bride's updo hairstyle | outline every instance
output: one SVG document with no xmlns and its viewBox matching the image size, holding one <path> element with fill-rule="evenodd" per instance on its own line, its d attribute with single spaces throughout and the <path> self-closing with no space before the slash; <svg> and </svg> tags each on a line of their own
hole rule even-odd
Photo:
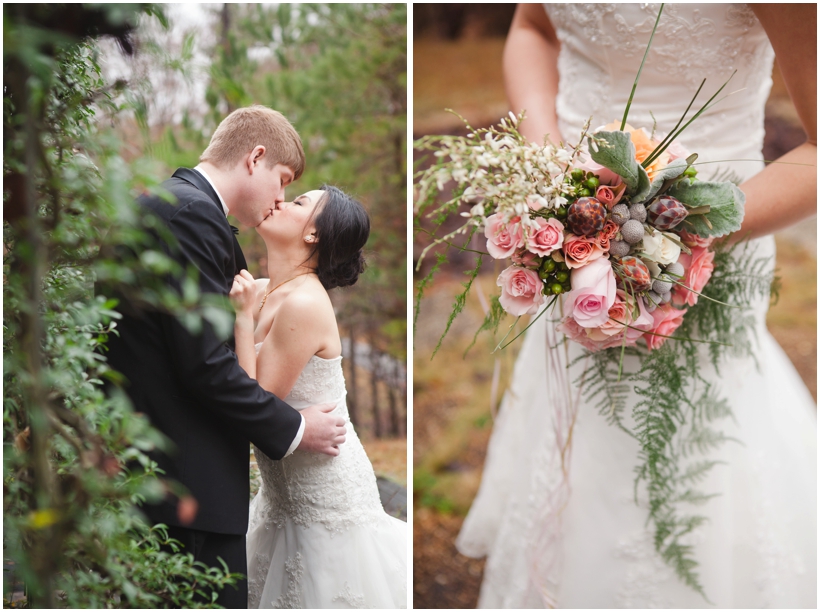
<svg viewBox="0 0 820 612">
<path fill-rule="evenodd" d="M 319 210 L 314 220 L 316 231 L 317 242 L 313 252 L 318 253 L 317 274 L 325 289 L 353 285 L 364 270 L 365 264 L 362 250 L 368 239 L 370 228 L 369 216 L 361 204 L 334 186 L 323 185 L 320 189 L 326 193 L 321 198 Z"/>
</svg>

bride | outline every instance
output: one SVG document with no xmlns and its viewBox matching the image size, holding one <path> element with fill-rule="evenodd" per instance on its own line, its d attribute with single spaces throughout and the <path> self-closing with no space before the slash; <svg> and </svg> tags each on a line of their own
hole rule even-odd
<svg viewBox="0 0 820 612">
<path fill-rule="evenodd" d="M 489 445 L 481 487 L 456 543 L 462 553 L 487 558 L 479 605 L 493 608 L 562 607 L 816 607 L 816 407 L 787 358 L 765 328 L 766 300 L 754 303 L 755 354 L 727 358 L 708 379 L 729 401 L 734 416 L 723 425 L 725 435 L 736 438 L 708 457 L 718 462 L 700 488 L 717 495 L 696 510 L 709 519 L 690 535 L 699 577 L 708 601 L 681 582 L 654 550 L 652 528 L 646 524 L 646 494 L 639 489 L 636 505 L 633 489 L 638 442 L 607 422 L 594 406 L 580 400 L 573 432 L 568 496 L 557 502 L 563 476 L 554 432 L 555 386 L 537 372 L 549 372 L 551 331 L 554 324 L 542 316 L 527 333 Z M 701 178 L 729 173 L 742 179 L 747 214 L 737 238 L 751 237 L 755 255 L 774 255 L 773 232 L 813 214 L 816 203 L 816 167 L 762 163 L 763 109 L 770 88 L 773 51 L 809 139 L 779 161 L 816 166 L 816 5 L 678 5 L 665 5 L 629 115 L 630 124 L 669 133 L 704 77 L 713 91 L 737 69 L 729 90 L 738 90 L 693 123 L 680 140 L 699 156 Z M 575 139 L 590 116 L 594 127 L 621 117 L 660 6 L 654 4 L 519 5 L 508 37 L 504 61 L 506 89 L 513 111 L 529 111 L 521 130 L 533 141 Z"/>
<path fill-rule="evenodd" d="M 297 452 L 277 462 L 255 449 L 263 485 L 251 504 L 247 543 L 250 608 L 406 608 L 406 523 L 383 512 L 374 472 L 347 414 L 340 342 L 336 319 L 327 291 L 335 287 L 353 285 L 364 268 L 362 251 L 369 234 L 369 218 L 360 204 L 335 188 L 326 186 L 281 204 L 256 228 L 267 246 L 269 279 L 254 280 L 246 270 L 236 277 L 230 295 L 237 313 L 235 328 L 236 350 L 240 365 L 267 390 L 276 394 L 297 410 L 314 404 L 333 403 L 346 420 L 347 438 L 336 457 Z"/>
</svg>

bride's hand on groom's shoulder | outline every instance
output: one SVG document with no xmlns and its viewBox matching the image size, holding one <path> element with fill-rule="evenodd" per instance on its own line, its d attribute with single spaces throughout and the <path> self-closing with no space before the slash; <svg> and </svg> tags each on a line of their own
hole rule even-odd
<svg viewBox="0 0 820 612">
<path fill-rule="evenodd" d="M 339 456 L 339 446 L 345 442 L 345 420 L 338 414 L 332 414 L 336 406 L 332 404 L 320 404 L 322 405 L 311 406 L 301 411 L 301 413 L 305 419 L 305 428 L 302 439 L 298 447 L 299 450 L 310 452 L 321 453 L 333 456 Z"/>
<path fill-rule="evenodd" d="M 250 273 L 246 270 L 242 270 L 235 277 L 229 295 L 231 302 L 238 317 L 241 316 L 249 317 L 253 321 L 253 309 L 256 302 L 256 287 L 254 279 Z"/>
</svg>

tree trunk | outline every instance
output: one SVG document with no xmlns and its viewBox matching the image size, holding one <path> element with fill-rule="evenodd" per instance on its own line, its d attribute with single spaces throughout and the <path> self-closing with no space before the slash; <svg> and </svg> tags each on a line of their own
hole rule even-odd
<svg viewBox="0 0 820 612">
<path fill-rule="evenodd" d="M 379 411 L 378 386 L 378 376 L 379 372 L 378 361 L 376 357 L 375 340 L 371 335 L 370 342 L 371 388 L 374 425 L 374 433 L 377 438 L 381 438 L 383 434 Z"/>
</svg>

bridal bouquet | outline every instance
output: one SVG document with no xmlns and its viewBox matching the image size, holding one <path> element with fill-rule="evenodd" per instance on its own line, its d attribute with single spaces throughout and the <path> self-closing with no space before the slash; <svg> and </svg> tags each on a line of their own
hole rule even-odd
<svg viewBox="0 0 820 612">
<path fill-rule="evenodd" d="M 580 145 L 570 150 L 548 143 L 542 146 L 527 141 L 518 130 L 522 116 L 511 115 L 496 128 L 472 131 L 469 136 L 422 140 L 419 147 L 431 146 L 442 161 L 422 173 L 418 184 L 422 203 L 448 180 L 456 182 L 456 201 L 472 204 L 464 225 L 429 246 L 448 241 L 461 232 L 480 230 L 486 238 L 486 251 L 495 259 L 513 261 L 498 277 L 500 307 L 510 315 L 535 315 L 546 302 L 545 312 L 559 300 L 564 315 L 557 329 L 592 352 L 617 346 L 635 346 L 641 338 L 649 350 L 659 348 L 679 326 L 688 306 L 695 305 L 712 273 L 715 253 L 709 249 L 714 238 L 738 230 L 743 216 L 744 194 L 731 182 L 701 182 L 692 163 L 697 159 L 679 144 L 625 124 L 623 131 L 613 123 L 589 135 L 585 129 Z"/>
<path fill-rule="evenodd" d="M 749 354 L 754 331 L 749 314 L 753 300 L 769 297 L 773 280 L 769 259 L 755 256 L 745 244 L 730 248 L 717 239 L 741 229 L 745 196 L 732 181 L 700 181 L 695 165 L 696 159 L 676 138 L 714 102 L 726 83 L 686 122 L 700 88 L 673 129 L 665 136 L 645 127 L 635 129 L 626 122 L 636 82 L 621 121 L 590 131 L 588 121 L 575 145 L 530 142 L 518 130 L 524 115 L 504 117 L 496 127 L 469 130 L 466 136 L 427 136 L 415 143 L 417 149 L 433 152 L 434 163 L 416 175 L 416 229 L 432 237 L 419 258 L 417 271 L 431 249 L 444 245 L 479 254 L 463 293 L 458 295 L 441 339 L 460 310 L 486 256 L 512 263 L 497 276 L 498 293 L 492 298 L 481 330 L 497 330 L 506 312 L 517 317 L 534 315 L 528 326 L 547 313 L 559 335 L 555 341 L 581 345 L 581 356 L 565 364 L 558 351 L 547 350 L 551 371 L 560 372 L 582 363 L 576 386 L 608 421 L 639 441 L 635 489 L 644 482 L 650 522 L 655 526 L 654 548 L 685 583 L 704 595 L 692 555 L 691 534 L 705 519 L 687 509 L 712 497 L 695 487 L 718 460 L 692 458 L 710 452 L 729 439 L 715 423 L 732 415 L 728 403 L 701 372 L 702 365 L 718 373 L 724 353 Z M 569 455 L 577 403 L 567 397 L 554 404 L 556 434 L 562 465 Z M 438 252 L 438 261 L 417 287 L 416 316 L 426 287 L 446 257 Z M 566 482 L 546 520 L 557 518 L 569 488 Z M 437 232 L 458 213 L 463 222 L 442 236 Z M 526 328 L 508 341 L 518 318 L 497 347 L 509 346 Z M 452 195 L 441 202 L 438 196 L 452 183 Z M 433 232 L 422 224 L 423 218 L 434 218 Z M 480 248 L 473 244 L 476 234 L 486 239 Z"/>
</svg>

